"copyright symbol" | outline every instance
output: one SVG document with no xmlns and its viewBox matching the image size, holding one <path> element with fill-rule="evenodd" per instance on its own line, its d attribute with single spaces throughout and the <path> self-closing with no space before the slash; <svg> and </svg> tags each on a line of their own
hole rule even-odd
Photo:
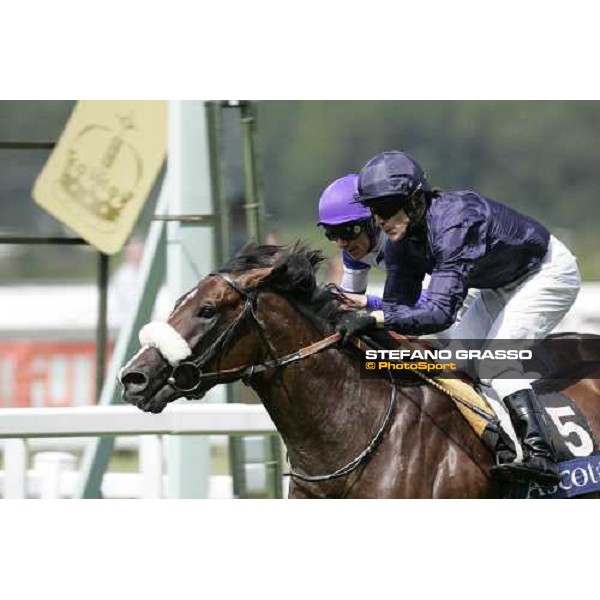
<svg viewBox="0 0 600 600">
<path fill-rule="evenodd" d="M 376 363 L 372 362 L 367 362 L 365 366 L 366 366 L 366 369 L 371 370 L 375 369 L 376 367 Z"/>
</svg>

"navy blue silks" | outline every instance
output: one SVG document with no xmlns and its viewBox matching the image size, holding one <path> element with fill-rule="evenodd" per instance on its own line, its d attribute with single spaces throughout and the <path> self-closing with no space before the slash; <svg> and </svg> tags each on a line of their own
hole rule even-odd
<svg viewBox="0 0 600 600">
<path fill-rule="evenodd" d="M 425 217 L 426 226 L 411 232 L 400 242 L 386 244 L 385 255 L 387 277 L 384 294 L 383 310 L 387 327 L 409 334 L 419 335 L 441 331 L 452 324 L 469 288 L 492 289 L 502 287 L 538 269 L 547 249 L 550 235 L 547 229 L 537 221 L 473 191 L 443 192 L 432 200 Z M 426 273 L 432 274 L 427 294 L 418 301 L 423 278 Z"/>
</svg>

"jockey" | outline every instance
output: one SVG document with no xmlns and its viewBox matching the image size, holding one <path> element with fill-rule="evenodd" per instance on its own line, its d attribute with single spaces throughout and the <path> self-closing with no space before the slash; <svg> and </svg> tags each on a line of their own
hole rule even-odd
<svg viewBox="0 0 600 600">
<path fill-rule="evenodd" d="M 381 307 L 366 314 L 362 311 L 342 313 L 338 325 L 346 339 L 354 333 L 378 326 L 415 336 L 443 331 L 451 339 L 508 340 L 542 339 L 556 326 L 572 305 L 579 291 L 580 277 L 575 256 L 540 223 L 474 191 L 431 191 L 424 172 L 415 160 L 404 152 L 386 151 L 372 158 L 359 173 L 357 201 L 370 209 L 389 241 L 385 253 L 387 275 L 400 295 L 390 299 L 385 295 Z M 504 403 L 523 449 L 523 461 L 500 465 L 494 469 L 500 473 L 535 480 L 545 485 L 558 483 L 558 469 L 553 448 L 548 438 L 541 406 L 528 380 L 513 365 L 507 369 L 502 367 L 490 384 Z M 469 287 L 474 293 L 459 322 L 452 329 Z M 416 303 L 425 273 L 431 274 L 427 296 Z"/>
<path fill-rule="evenodd" d="M 343 291 L 347 292 L 348 306 L 355 306 L 352 301 L 355 294 L 365 294 L 367 288 L 369 271 L 373 267 L 384 268 L 384 247 L 385 237 L 381 229 L 376 226 L 370 210 L 355 202 L 357 190 L 358 174 L 348 174 L 330 184 L 323 192 L 319 201 L 319 218 L 318 225 L 323 227 L 325 236 L 337 245 L 341 253 L 343 265 L 343 273 L 339 286 Z M 382 298 L 370 295 L 365 297 L 366 306 L 372 310 L 381 307 Z"/>
</svg>

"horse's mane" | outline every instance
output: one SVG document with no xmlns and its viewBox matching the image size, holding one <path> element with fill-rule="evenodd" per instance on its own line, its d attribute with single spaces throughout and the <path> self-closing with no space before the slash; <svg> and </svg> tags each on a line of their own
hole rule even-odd
<svg viewBox="0 0 600 600">
<path fill-rule="evenodd" d="M 279 253 L 287 252 L 288 248 L 284 246 L 270 245 L 264 245 L 258 246 L 250 245 L 249 247 L 245 247 L 222 267 L 218 271 L 222 273 L 230 273 L 245 272 L 253 269 L 273 266 L 275 256 Z"/>
<path fill-rule="evenodd" d="M 294 244 L 287 246 L 269 245 L 253 246 L 244 249 L 221 268 L 218 272 L 227 273 L 241 273 L 258 268 L 273 267 L 272 271 L 259 283 L 258 287 L 271 289 L 301 303 L 326 320 L 336 310 L 335 301 L 339 296 L 332 286 L 317 286 L 316 275 L 319 267 L 325 259 L 321 251 L 311 249 L 304 243 L 299 241 Z"/>
<path fill-rule="evenodd" d="M 258 283 L 257 289 L 267 289 L 272 290 L 286 297 L 298 311 L 304 315 L 324 336 L 332 332 L 342 299 L 342 290 L 333 284 L 316 285 L 316 274 L 319 267 L 325 259 L 321 251 L 312 250 L 301 241 L 289 246 L 265 245 L 246 248 L 224 265 L 219 271 L 223 273 L 242 273 L 253 269 L 273 267 L 273 271 Z M 407 371 L 394 377 L 406 385 L 422 384 L 422 380 Z M 349 346 L 345 352 L 355 357 L 363 355 L 354 348 Z"/>
</svg>

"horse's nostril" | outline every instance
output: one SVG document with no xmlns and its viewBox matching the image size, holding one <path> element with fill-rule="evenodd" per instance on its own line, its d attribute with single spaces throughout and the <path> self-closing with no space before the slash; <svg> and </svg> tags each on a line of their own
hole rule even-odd
<svg viewBox="0 0 600 600">
<path fill-rule="evenodd" d="M 134 386 L 142 389 L 146 387 L 148 383 L 148 377 L 142 373 L 133 371 L 129 371 L 122 376 L 121 380 L 124 386 Z"/>
</svg>

